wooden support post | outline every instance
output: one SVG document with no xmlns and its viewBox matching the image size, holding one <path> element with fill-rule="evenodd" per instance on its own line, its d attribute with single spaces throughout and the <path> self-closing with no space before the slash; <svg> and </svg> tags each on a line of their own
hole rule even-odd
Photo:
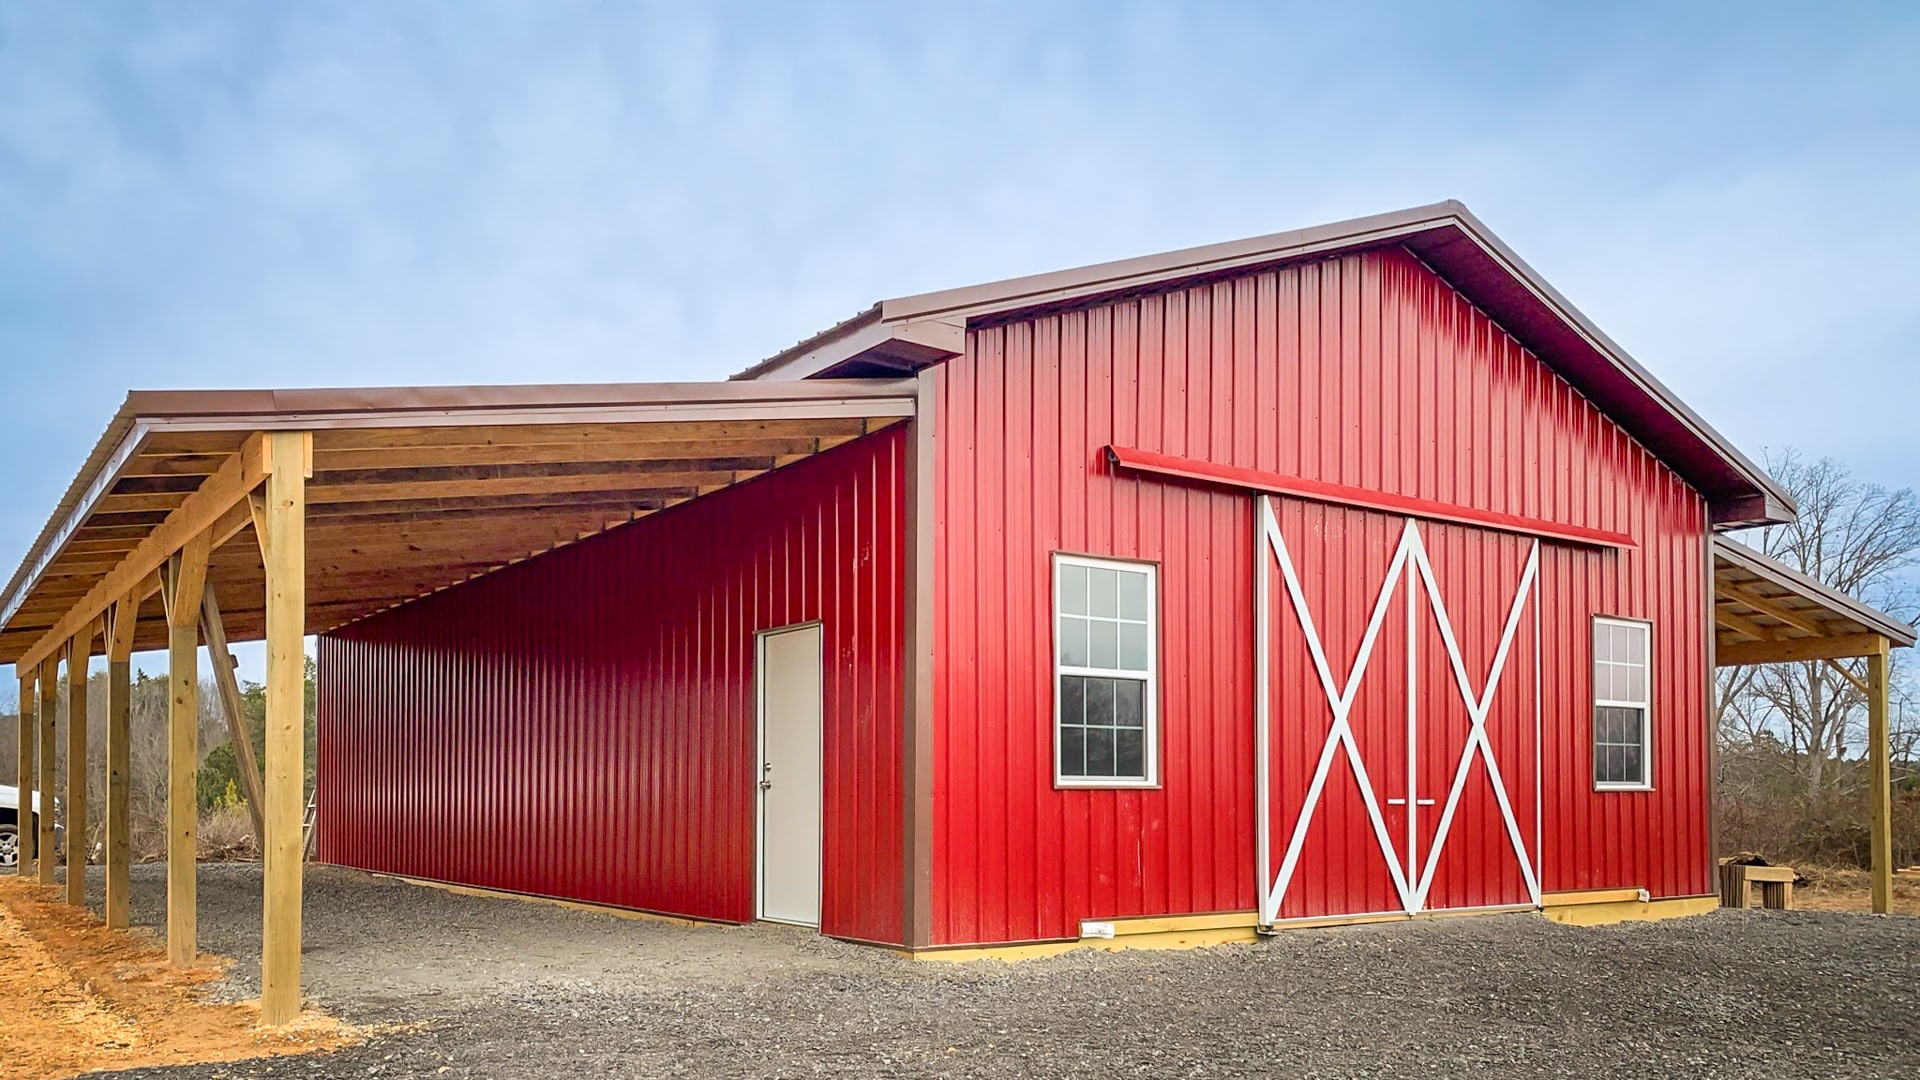
<svg viewBox="0 0 1920 1080">
<path fill-rule="evenodd" d="M 110 613 L 106 637 L 108 666 L 106 722 L 107 726 L 106 806 L 106 865 L 105 914 L 107 927 L 121 930 L 130 926 L 130 732 L 131 652 L 142 594 L 137 590 L 116 604 Z"/>
<path fill-rule="evenodd" d="M 67 653 L 68 682 L 67 687 L 67 790 L 65 807 L 67 838 L 65 898 L 69 905 L 85 907 L 86 870 L 89 860 L 89 812 L 87 790 L 89 772 L 87 748 L 89 669 L 94 628 L 90 626 L 71 639 Z"/>
<path fill-rule="evenodd" d="M 1888 640 L 1881 638 L 1878 650 L 1866 656 L 1869 718 L 1868 741 L 1868 767 L 1872 893 L 1872 908 L 1875 913 L 1890 913 L 1892 895 L 1891 786 L 1889 724 Z"/>
<path fill-rule="evenodd" d="M 305 614 L 305 479 L 311 473 L 312 441 L 307 433 L 274 433 L 269 436 L 274 469 L 267 479 L 263 516 L 266 528 L 262 536 L 266 571 L 265 627 L 267 651 L 265 744 L 266 786 L 261 1021 L 266 1027 L 286 1024 L 299 1016 L 303 854 Z"/>
<path fill-rule="evenodd" d="M 17 850 L 16 873 L 23 878 L 33 872 L 37 837 L 32 816 L 36 779 L 36 716 L 37 670 L 31 666 L 17 668 L 19 683 L 17 748 L 19 807 L 17 815 Z"/>
<path fill-rule="evenodd" d="M 264 801 L 257 759 L 246 726 L 242 701 L 234 669 L 236 661 L 232 656 L 214 589 L 210 585 L 204 589 L 201 617 L 202 635 L 208 649 L 216 683 L 228 729 L 231 749 L 235 756 L 243 796 L 246 802 L 257 849 L 264 850 Z"/>
<path fill-rule="evenodd" d="M 38 817 L 38 834 L 36 844 L 38 883 L 52 887 L 60 857 L 55 835 L 56 809 L 54 805 L 58 658 L 56 654 L 43 660 L 40 673 L 39 700 L 37 723 L 37 778 L 36 789 L 40 794 L 41 811 Z"/>
<path fill-rule="evenodd" d="M 198 652 L 199 613 L 211 542 L 210 534 L 203 532 L 189 540 L 183 550 L 169 560 L 163 593 L 169 627 L 169 774 L 167 796 L 167 940 L 169 961 L 176 966 L 190 966 L 197 957 L 197 886 Z"/>
</svg>

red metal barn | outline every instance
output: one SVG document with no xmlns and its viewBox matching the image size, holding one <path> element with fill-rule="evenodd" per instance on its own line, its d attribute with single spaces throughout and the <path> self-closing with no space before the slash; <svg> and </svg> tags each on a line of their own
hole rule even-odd
<svg viewBox="0 0 1920 1080">
<path fill-rule="evenodd" d="M 844 937 L 919 950 L 1137 936 L 1142 942 L 1215 940 L 1298 921 L 1601 902 L 1694 911 L 1714 890 L 1710 803 L 1715 531 L 1791 518 L 1782 492 L 1455 203 L 1321 228 L 884 303 L 744 373 L 749 380 L 909 380 L 914 416 L 818 455 L 324 633 L 320 653 L 318 851 L 321 860 L 388 873 L 710 920 L 786 919 Z"/>
</svg>

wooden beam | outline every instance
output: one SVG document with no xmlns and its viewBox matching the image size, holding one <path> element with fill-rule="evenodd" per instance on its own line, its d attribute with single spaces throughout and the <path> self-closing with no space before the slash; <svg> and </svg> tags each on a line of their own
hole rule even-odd
<svg viewBox="0 0 1920 1080">
<path fill-rule="evenodd" d="M 266 1027 L 289 1024 L 300 1012 L 301 893 L 303 868 L 305 611 L 306 561 L 304 469 L 282 468 L 268 479 L 264 511 L 267 558 L 266 613 L 267 663 L 265 745 L 266 767 L 266 833 L 262 847 L 264 877 L 261 1021 Z M 312 439 L 304 433 L 273 433 L 274 456 L 284 461 L 298 454 L 311 462 Z"/>
<path fill-rule="evenodd" d="M 36 853 L 37 832 L 30 816 L 37 784 L 35 703 L 37 695 L 37 670 L 29 666 L 17 666 L 19 682 L 17 749 L 17 783 L 19 807 L 16 819 L 18 854 L 16 864 L 16 874 L 23 877 L 31 873 Z"/>
<path fill-rule="evenodd" d="M 1744 636 L 1757 641 L 1772 641 L 1780 636 L 1776 631 L 1762 626 L 1743 616 L 1716 607 L 1714 613 L 1716 624 L 1734 631 Z"/>
<path fill-rule="evenodd" d="M 1867 682 L 1849 671 L 1835 659 L 1828 659 L 1823 662 L 1848 682 L 1865 694 L 1870 694 L 1871 690 Z"/>
<path fill-rule="evenodd" d="M 403 502 L 510 495 L 542 497 L 557 494 L 598 494 L 611 496 L 628 493 L 643 494 L 666 489 L 679 489 L 729 485 L 735 481 L 737 470 L 654 472 L 619 475 L 541 476 L 475 480 L 413 480 L 396 482 L 313 485 L 310 500 L 315 506 L 373 502 Z"/>
<path fill-rule="evenodd" d="M 37 881 L 44 886 L 53 886 L 60 855 L 55 839 L 56 810 L 54 806 L 58 656 L 42 659 L 40 668 L 37 725 L 37 780 L 35 788 L 41 795 L 41 811 L 38 818 L 37 857 Z"/>
<path fill-rule="evenodd" d="M 1891 820 L 1892 784 L 1890 764 L 1888 653 L 1891 645 L 1886 638 L 1879 638 L 1879 648 L 1867 655 L 1868 743 L 1869 822 L 1873 912 L 1883 914 L 1890 913 L 1892 894 L 1892 829 Z"/>
<path fill-rule="evenodd" d="M 186 496 L 179 493 L 108 494 L 99 501 L 97 513 L 129 513 L 163 511 L 168 512 L 178 508 L 185 500 Z"/>
<path fill-rule="evenodd" d="M 105 889 L 105 922 L 110 929 L 126 929 L 130 924 L 130 864 L 131 860 L 130 807 L 130 725 L 131 657 L 140 604 L 146 595 L 138 588 L 111 608 L 106 637 L 108 665 L 106 721 L 107 727 Z"/>
<path fill-rule="evenodd" d="M 210 585 L 204 589 L 202 599 L 201 629 L 210 657 L 241 785 L 241 792 L 246 802 L 256 846 L 262 843 L 265 836 L 263 814 L 264 802 L 258 765 L 246 726 L 242 699 L 235 674 L 236 659 L 231 653 L 215 590 Z"/>
<path fill-rule="evenodd" d="M 476 463 L 444 461 L 428 466 L 323 470 L 316 473 L 312 486 L 316 494 L 325 487 L 525 480 L 558 480 L 564 478 L 600 478 L 610 490 L 625 487 L 621 480 L 660 474 L 691 473 L 727 473 L 771 468 L 774 455 L 742 455 L 724 456 L 702 453 L 671 457 L 631 457 L 557 461 Z"/>
<path fill-rule="evenodd" d="M 497 445 L 478 447 L 316 451 L 316 478 L 340 470 L 369 468 L 378 469 L 420 468 L 456 465 L 571 463 L 602 461 L 622 462 L 637 460 L 665 461 L 716 458 L 807 456 L 820 450 L 820 440 L 814 436 L 782 438 L 725 440 L 707 439 L 682 442 L 608 442 L 586 445 Z"/>
<path fill-rule="evenodd" d="M 263 436 L 248 437 L 243 447 L 182 504 L 172 512 L 116 567 L 108 573 L 19 660 L 31 667 L 54 653 L 70 638 L 157 569 L 192 539 L 208 531 L 273 470 Z"/>
<path fill-rule="evenodd" d="M 89 859 L 89 835 L 87 724 L 89 671 L 94 628 L 90 627 L 71 640 L 67 654 L 67 760 L 66 831 L 67 840 L 65 898 L 69 905 L 85 908 L 86 870 Z"/>
<path fill-rule="evenodd" d="M 422 501 L 409 499 L 333 504 L 322 506 L 309 503 L 309 520 L 315 525 L 353 518 L 361 524 L 371 520 L 419 520 L 457 510 L 484 510 L 496 513 L 517 508 L 533 513 L 550 514 L 571 513 L 589 509 L 600 511 L 618 507 L 651 509 L 663 506 L 673 499 L 691 496 L 696 488 L 687 487 L 654 490 L 646 492 L 593 492 L 571 493 L 544 492 L 536 494 L 473 496 Z M 408 515 L 401 519 L 392 515 Z"/>
<path fill-rule="evenodd" d="M 1716 647 L 1715 663 L 1721 667 L 1750 664 L 1808 661 L 1851 658 L 1870 655 L 1886 640 L 1876 633 L 1839 635 L 1720 644 Z"/>
<path fill-rule="evenodd" d="M 1833 629 L 1817 619 L 1818 612 L 1795 609 L 1788 606 L 1779 598 L 1763 596 L 1747 588 L 1735 586 L 1728 589 L 1725 595 L 1793 627 L 1815 635 L 1826 635 Z"/>
<path fill-rule="evenodd" d="M 199 615 L 212 536 L 204 531 L 191 538 L 169 562 L 163 594 L 168 619 L 169 687 L 169 777 L 167 791 L 167 944 L 170 964 L 183 967 L 192 965 L 197 957 L 197 894 L 198 646 Z"/>
<path fill-rule="evenodd" d="M 249 492 L 247 499 L 249 515 L 260 553 L 263 568 L 269 560 L 268 537 L 264 497 L 259 491 Z"/>
</svg>

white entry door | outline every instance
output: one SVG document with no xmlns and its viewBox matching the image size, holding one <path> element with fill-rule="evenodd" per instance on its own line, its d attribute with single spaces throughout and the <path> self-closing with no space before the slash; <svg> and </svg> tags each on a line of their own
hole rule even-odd
<svg viewBox="0 0 1920 1080">
<path fill-rule="evenodd" d="M 759 635 L 758 662 L 760 737 L 759 915 L 762 919 L 811 926 L 819 925 L 821 892 L 823 757 L 822 706 L 822 630 L 818 623 L 766 632 Z"/>
</svg>

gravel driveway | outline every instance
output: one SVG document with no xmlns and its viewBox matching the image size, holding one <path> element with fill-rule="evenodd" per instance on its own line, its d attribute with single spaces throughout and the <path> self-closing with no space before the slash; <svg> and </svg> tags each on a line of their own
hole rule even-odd
<svg viewBox="0 0 1920 1080">
<path fill-rule="evenodd" d="M 497 1077 L 626 1076 L 1383 1076 L 1920 1076 L 1920 919 L 1757 911 L 1594 929 L 1562 927 L 1530 915 L 1507 915 L 1288 933 L 1258 944 L 1180 953 L 1082 953 L 1018 964 L 930 965 L 777 927 L 689 928 L 501 900 L 472 898 L 316 868 L 307 880 L 305 961 L 309 999 L 354 1023 L 407 1025 L 332 1056 L 122 1073 L 126 1076 Z M 239 958 L 227 992 L 249 996 L 257 983 L 259 868 L 240 864 L 204 867 L 200 887 L 202 948 Z M 135 919 L 156 922 L 164 887 L 161 867 L 136 867 Z"/>
</svg>

